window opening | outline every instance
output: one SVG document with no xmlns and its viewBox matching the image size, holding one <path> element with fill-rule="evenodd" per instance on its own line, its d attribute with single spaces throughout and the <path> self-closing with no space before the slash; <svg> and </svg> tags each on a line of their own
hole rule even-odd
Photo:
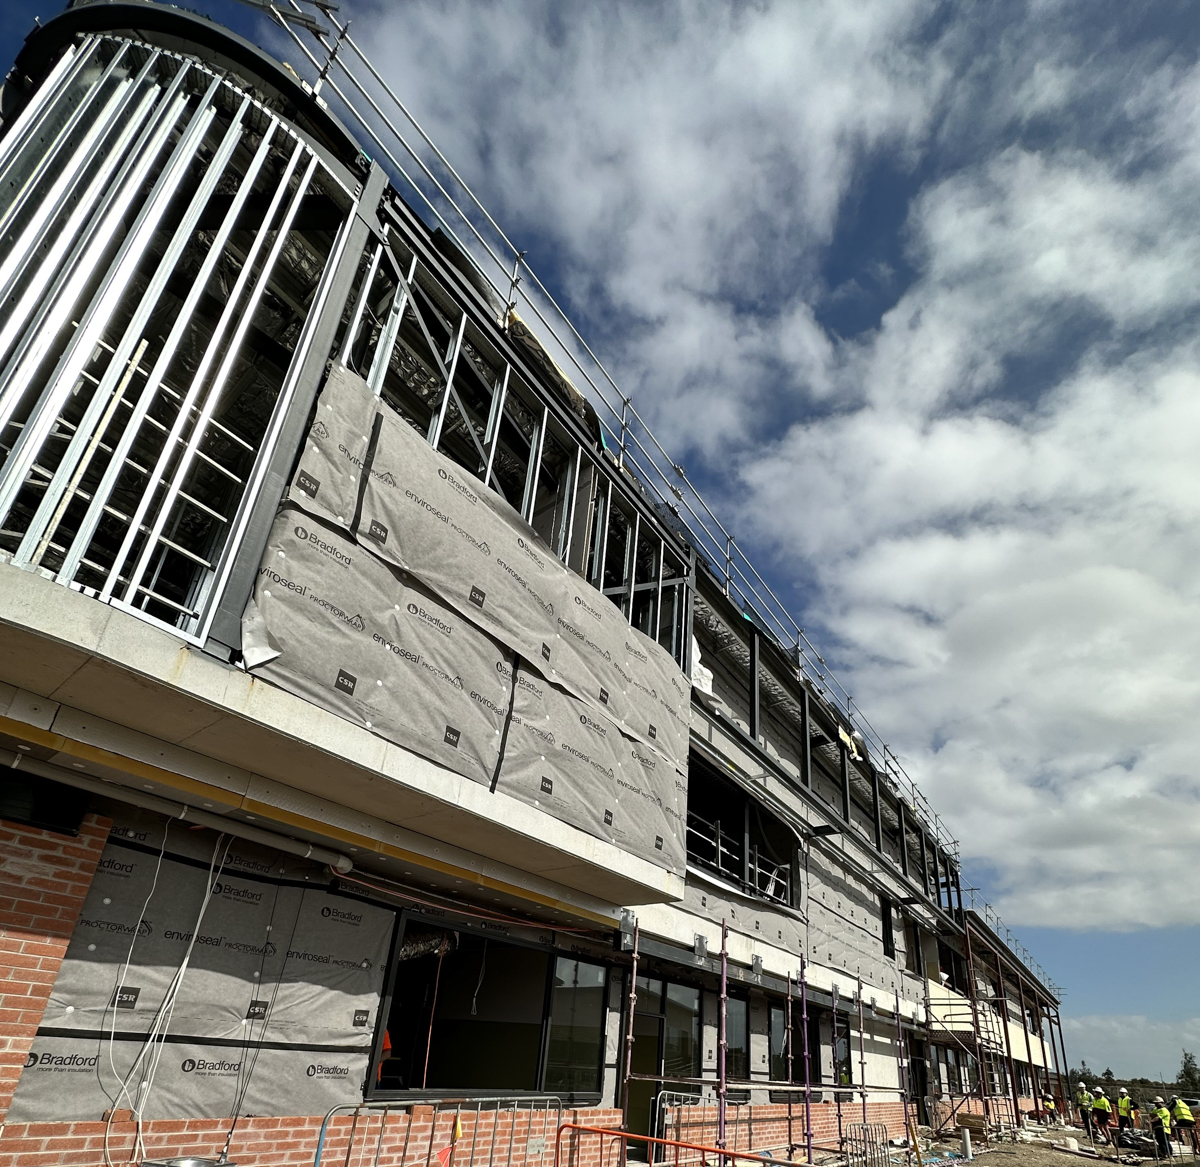
<svg viewBox="0 0 1200 1167">
<path fill-rule="evenodd" d="M 729 996 L 727 1000 L 726 1025 L 726 1075 L 729 1080 L 745 1081 L 749 1079 L 750 1059 L 749 1024 L 749 1001 L 739 997 Z"/>
<path fill-rule="evenodd" d="M 850 1020 L 849 1014 L 843 1014 L 836 1011 L 831 1014 L 832 1020 L 832 1035 L 833 1073 L 835 1083 L 839 1085 L 849 1085 L 853 1082 L 852 1063 L 852 1050 Z"/>
<path fill-rule="evenodd" d="M 906 970 L 921 977 L 924 973 L 924 963 L 920 925 L 915 920 L 908 918 L 904 922 L 905 945 L 905 966 Z"/>
<path fill-rule="evenodd" d="M 894 909 L 893 901 L 887 895 L 880 895 L 881 935 L 884 956 L 895 960 L 896 952 L 893 915 Z"/>
<path fill-rule="evenodd" d="M 396 956 L 396 970 L 377 1082 L 381 1090 L 536 1090 L 551 956 L 544 952 L 408 920 Z M 572 1042 L 559 1023 L 558 1049 Z M 576 1016 L 587 1016 L 586 994 L 577 1004 Z"/>
<path fill-rule="evenodd" d="M 726 878 L 745 892 L 783 904 L 792 905 L 793 875 L 796 840 L 790 829 L 735 786 L 693 756 L 689 772 L 687 833 L 687 854 L 688 862 Z"/>
<path fill-rule="evenodd" d="M 541 448 L 540 462 L 529 521 L 548 546 L 562 559 L 565 550 L 576 460 L 571 443 L 556 421 L 547 417 Z"/>
<path fill-rule="evenodd" d="M 658 605 L 662 556 L 662 541 L 649 530 L 648 525 L 638 524 L 638 529 L 632 576 L 631 599 L 631 624 L 653 639 L 657 629 Z"/>
</svg>

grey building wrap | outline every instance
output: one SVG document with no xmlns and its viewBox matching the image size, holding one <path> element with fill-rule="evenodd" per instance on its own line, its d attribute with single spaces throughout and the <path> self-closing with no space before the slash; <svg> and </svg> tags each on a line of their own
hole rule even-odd
<svg viewBox="0 0 1200 1167">
<path fill-rule="evenodd" d="M 243 625 L 243 652 L 254 673 L 480 783 L 487 783 L 677 873 L 685 868 L 689 682 L 665 650 L 630 625 L 613 603 L 563 566 L 520 515 L 481 482 L 429 446 L 409 425 L 376 399 L 362 379 L 335 363 L 316 407 L 313 424 L 291 482 L 288 504 L 276 520 Z"/>
<path fill-rule="evenodd" d="M 299 1113 L 317 1113 L 361 1096 L 395 917 L 393 911 L 329 892 L 321 867 L 293 856 L 204 830 L 198 833 L 156 814 L 121 807 L 116 818 L 16 1092 L 9 1121 L 99 1118 L 109 1107 L 128 1107 L 153 1066 L 143 1114 L 146 1118 L 223 1117 L 233 1113 L 276 1113 L 281 1096 Z M 161 1042 L 146 1041 L 184 957 L 189 959 Z M 204 904 L 213 864 L 212 897 Z"/>
</svg>

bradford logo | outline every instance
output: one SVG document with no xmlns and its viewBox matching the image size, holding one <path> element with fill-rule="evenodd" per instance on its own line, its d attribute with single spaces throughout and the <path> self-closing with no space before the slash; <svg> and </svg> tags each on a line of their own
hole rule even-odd
<svg viewBox="0 0 1200 1167">
<path fill-rule="evenodd" d="M 196 1067 L 196 1062 L 194 1059 L 188 1058 L 181 1063 L 181 1070 L 185 1073 L 190 1073 L 194 1071 Z"/>
<path fill-rule="evenodd" d="M 607 731 L 605 727 L 596 722 L 585 714 L 581 714 L 579 717 L 580 724 L 594 731 L 599 733 L 603 736 L 606 736 Z"/>
<path fill-rule="evenodd" d="M 25 1068 L 28 1068 L 37 1064 L 38 1060 L 38 1054 L 30 1052 L 27 1056 L 25 1064 Z"/>
<path fill-rule="evenodd" d="M 314 421 L 310 431 L 312 435 L 319 439 L 327 439 L 329 436 L 329 432 L 326 426 L 319 419 Z"/>
<path fill-rule="evenodd" d="M 411 615 L 416 616 L 419 614 L 419 607 L 413 603 L 409 603 L 407 606 L 407 610 Z"/>
<path fill-rule="evenodd" d="M 335 688 L 350 695 L 354 693 L 357 681 L 357 677 L 340 668 L 335 683 Z"/>
<path fill-rule="evenodd" d="M 307 541 L 309 538 L 309 533 L 307 529 L 302 526 L 298 525 L 294 528 L 294 532 L 297 537 L 303 541 Z"/>
<path fill-rule="evenodd" d="M 319 489 L 319 481 L 301 469 L 297 477 L 296 484 L 299 490 L 314 499 Z"/>
</svg>

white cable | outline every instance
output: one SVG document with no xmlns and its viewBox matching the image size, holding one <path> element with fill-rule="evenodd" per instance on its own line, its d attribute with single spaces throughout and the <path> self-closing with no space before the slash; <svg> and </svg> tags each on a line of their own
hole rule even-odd
<svg viewBox="0 0 1200 1167">
<path fill-rule="evenodd" d="M 168 818 L 164 826 L 164 832 L 151 886 L 133 930 L 133 934 L 124 964 L 121 968 L 109 1007 L 112 1011 L 112 1023 L 109 1035 L 108 1052 L 109 1065 L 117 1085 L 116 1098 L 110 1097 L 110 1106 L 104 1134 L 103 1155 L 106 1167 L 113 1167 L 109 1147 L 110 1134 L 116 1108 L 123 1095 L 127 1097 L 125 1086 L 115 1065 L 115 1036 L 117 1021 L 117 1006 L 131 962 L 132 956 L 147 909 L 156 889 L 166 847 L 172 818 Z M 97 1074 L 101 1090 L 107 1094 L 104 1088 L 101 1069 L 102 1063 L 98 1063 Z"/>
<path fill-rule="evenodd" d="M 145 1157 L 142 1127 L 142 1117 L 149 1095 L 179 990 L 206 911 L 214 891 L 214 869 L 219 876 L 233 839 L 221 833 L 217 838 L 209 868 L 207 886 L 186 952 L 168 987 L 151 1023 L 150 1028 L 135 1059 L 122 1080 L 118 1098 L 129 1101 L 135 1124 L 135 1150 L 139 1159 Z M 130 1083 L 140 1070 L 141 1079 L 133 1094 L 129 1090 Z M 217 867 L 217 857 L 226 838 L 225 853 Z M 158 1050 L 152 1049 L 157 1042 Z"/>
</svg>

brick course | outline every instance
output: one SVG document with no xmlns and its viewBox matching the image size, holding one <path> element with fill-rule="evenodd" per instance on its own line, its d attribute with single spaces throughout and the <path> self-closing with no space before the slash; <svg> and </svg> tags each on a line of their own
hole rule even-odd
<svg viewBox="0 0 1200 1167">
<path fill-rule="evenodd" d="M 88 814 L 77 838 L 0 820 L 0 1124 L 3 1121 L 79 915 L 109 833 L 110 819 Z"/>
</svg>

